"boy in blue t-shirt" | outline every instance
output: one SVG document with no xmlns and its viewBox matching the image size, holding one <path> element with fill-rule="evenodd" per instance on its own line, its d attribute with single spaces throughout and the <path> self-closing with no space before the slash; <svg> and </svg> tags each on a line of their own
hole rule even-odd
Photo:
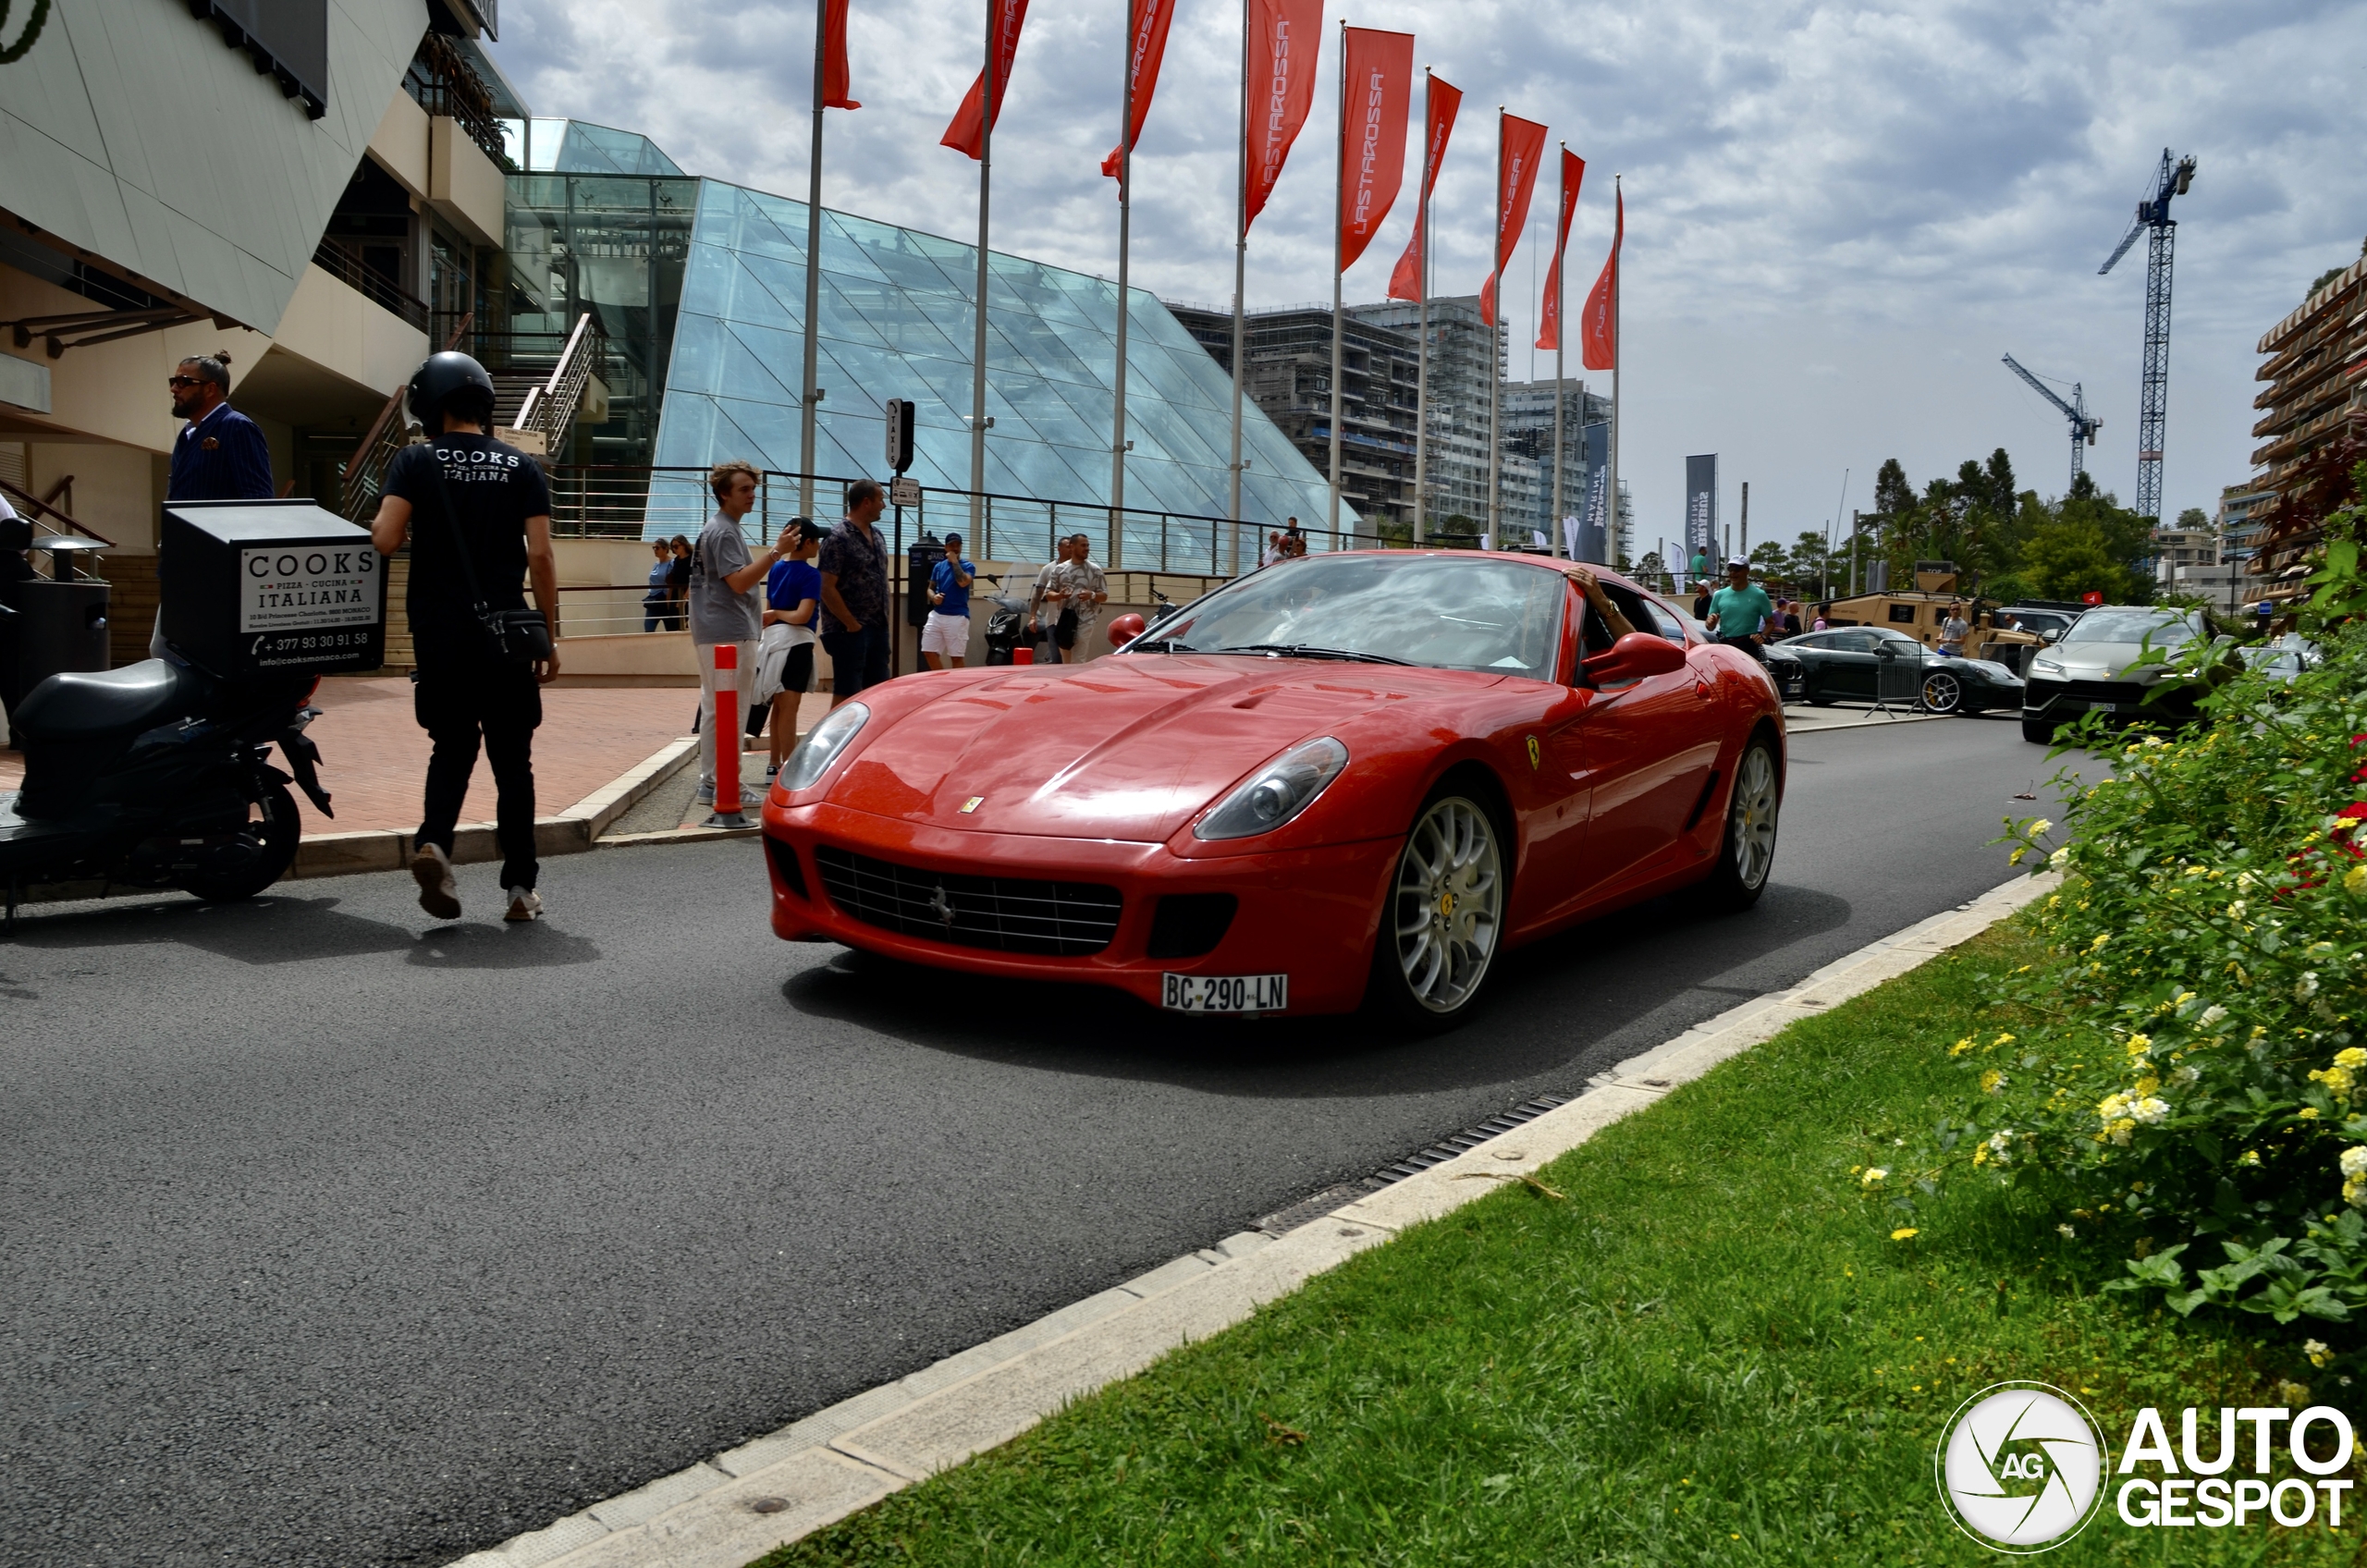
<svg viewBox="0 0 2367 1568">
<path fill-rule="evenodd" d="M 971 630 L 969 601 L 975 569 L 961 556 L 963 539 L 958 533 L 948 533 L 944 545 L 945 557 L 932 567 L 928 594 L 931 608 L 924 627 L 920 644 L 931 670 L 963 668 Z"/>
<path fill-rule="evenodd" d="M 774 777 L 795 742 L 800 698 L 813 683 L 816 633 L 821 591 L 820 572 L 813 563 L 820 544 L 820 531 L 806 518 L 795 518 L 784 528 L 779 543 L 782 557 L 767 573 L 755 692 L 768 694 L 767 702 L 752 702 L 747 732 L 756 734 L 768 717 L 772 725 L 771 759 L 767 778 Z"/>
</svg>

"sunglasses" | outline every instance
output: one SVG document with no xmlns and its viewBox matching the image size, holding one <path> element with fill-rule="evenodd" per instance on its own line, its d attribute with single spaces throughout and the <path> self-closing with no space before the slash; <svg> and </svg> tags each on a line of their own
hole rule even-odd
<svg viewBox="0 0 2367 1568">
<path fill-rule="evenodd" d="M 167 385 L 170 389 L 193 388 L 204 384 L 200 378 L 182 376 L 168 377 Z"/>
</svg>

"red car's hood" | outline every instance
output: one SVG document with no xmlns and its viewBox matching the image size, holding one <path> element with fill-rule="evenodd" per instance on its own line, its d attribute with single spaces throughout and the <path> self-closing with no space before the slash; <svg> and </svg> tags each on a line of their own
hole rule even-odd
<svg viewBox="0 0 2367 1568">
<path fill-rule="evenodd" d="M 1331 732 L 1380 707 L 1455 702 L 1502 679 L 1482 674 L 1336 662 L 1171 655 L 1106 657 L 1082 666 L 997 672 L 953 687 L 869 733 L 828 799 L 849 808 L 931 825 L 996 833 L 1163 841 L 1246 772 L 1298 741 Z"/>
</svg>

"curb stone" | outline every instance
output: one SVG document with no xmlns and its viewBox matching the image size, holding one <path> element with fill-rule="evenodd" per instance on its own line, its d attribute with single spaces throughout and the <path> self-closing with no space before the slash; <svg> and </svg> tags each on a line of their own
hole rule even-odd
<svg viewBox="0 0 2367 1568">
<path fill-rule="evenodd" d="M 455 1568 L 736 1568 L 1024 1432 L 1073 1401 L 1143 1370 L 1173 1349 L 1211 1336 L 1404 1228 L 1439 1218 L 1544 1166 L 1606 1127 L 1777 1034 L 1940 956 L 2055 888 L 2062 878 L 2054 872 L 2017 879 L 1835 960 L 1791 987 L 1749 1000 L 1592 1078 L 1580 1096 L 1464 1153 L 1277 1236 L 1244 1231 L 1003 1335 L 615 1499 L 459 1561 Z"/>
</svg>

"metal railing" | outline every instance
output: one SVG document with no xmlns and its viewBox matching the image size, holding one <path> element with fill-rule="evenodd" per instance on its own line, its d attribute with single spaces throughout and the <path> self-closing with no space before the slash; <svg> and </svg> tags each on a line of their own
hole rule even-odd
<svg viewBox="0 0 2367 1568">
<path fill-rule="evenodd" d="M 358 252 L 332 237 L 324 237 L 317 246 L 312 262 L 423 333 L 429 328 L 429 306 L 367 264 Z"/>
<path fill-rule="evenodd" d="M 430 114 L 450 116 L 493 162 L 497 169 L 516 172 L 506 149 L 490 87 L 451 42 L 432 31 L 423 35 L 404 78 L 404 90 Z"/>
<path fill-rule="evenodd" d="M 1039 497 L 921 485 L 917 504 L 881 516 L 892 550 L 901 552 L 925 534 L 962 533 L 967 554 L 975 559 L 1049 560 L 1061 538 L 1084 533 L 1092 558 L 1108 569 L 1222 577 L 1256 568 L 1283 520 L 1236 520 Z M 704 468 L 560 464 L 550 470 L 554 533 L 564 537 L 637 538 L 696 534 L 715 510 Z M 757 499 L 743 526 L 751 544 L 767 543 L 796 512 L 803 475 L 778 470 L 760 473 Z M 1390 547 L 1405 544 L 1367 531 L 1301 527 L 1309 551 Z M 815 478 L 816 511 L 826 523 L 841 515 L 843 492 L 858 476 L 818 475 Z"/>
<path fill-rule="evenodd" d="M 528 390 L 514 420 L 512 427 L 543 435 L 546 451 L 555 453 L 577 413 L 586 386 L 607 352 L 606 339 L 589 311 L 582 314 L 545 382 Z"/>
</svg>

